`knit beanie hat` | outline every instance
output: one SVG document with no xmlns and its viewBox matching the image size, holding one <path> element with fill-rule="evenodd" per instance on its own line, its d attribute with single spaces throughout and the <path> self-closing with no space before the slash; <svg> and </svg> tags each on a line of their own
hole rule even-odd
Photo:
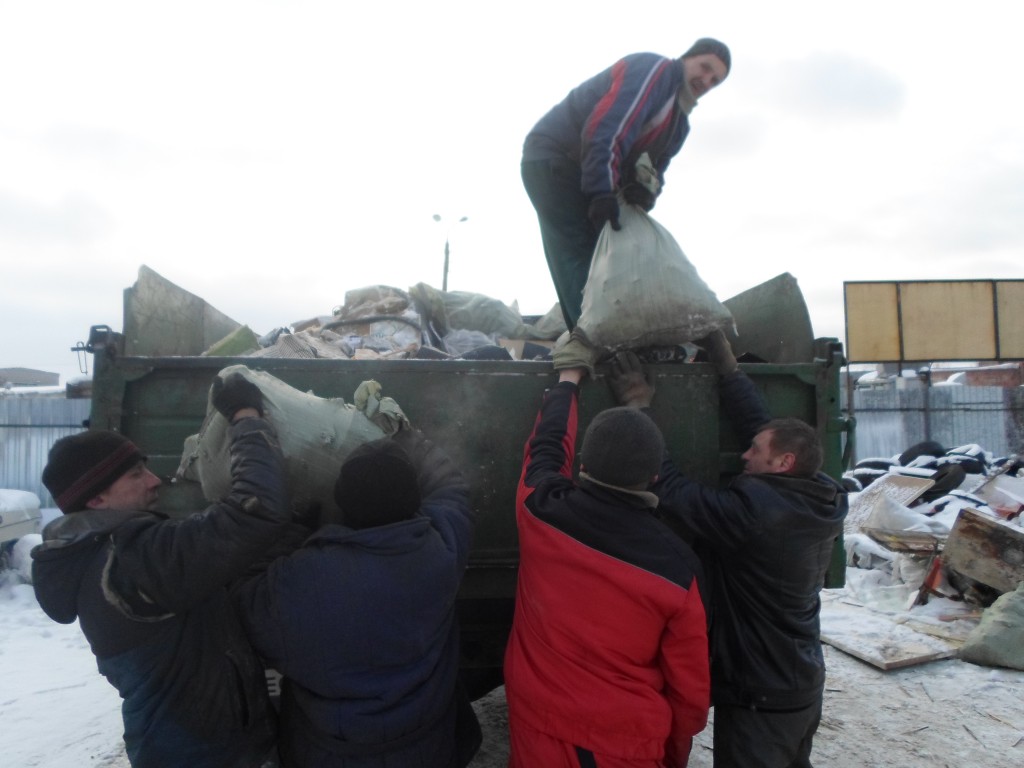
<svg viewBox="0 0 1024 768">
<path fill-rule="evenodd" d="M 411 518 L 418 512 L 421 502 L 417 474 L 405 450 L 388 437 L 360 445 L 344 461 L 334 488 L 334 498 L 341 512 L 341 522 L 350 528 L 359 529 L 385 525 Z"/>
<path fill-rule="evenodd" d="M 119 433 L 108 431 L 89 431 L 64 437 L 55 442 L 48 453 L 48 462 L 42 473 L 42 481 L 53 497 L 58 507 L 65 514 L 83 510 L 91 499 L 108 488 L 137 463 L 146 459 L 134 443 Z"/>
<path fill-rule="evenodd" d="M 660 470 L 664 451 L 664 441 L 659 429 L 649 417 L 635 408 L 618 407 L 603 411 L 594 418 L 585 433 L 580 453 L 582 467 L 594 479 L 607 484 L 626 488 L 646 486 Z"/>
<path fill-rule="evenodd" d="M 703 54 L 712 54 L 718 57 L 725 65 L 727 76 L 731 68 L 731 55 L 729 49 L 724 43 L 712 38 L 700 38 L 683 55 L 681 58 L 687 58 Z"/>
</svg>

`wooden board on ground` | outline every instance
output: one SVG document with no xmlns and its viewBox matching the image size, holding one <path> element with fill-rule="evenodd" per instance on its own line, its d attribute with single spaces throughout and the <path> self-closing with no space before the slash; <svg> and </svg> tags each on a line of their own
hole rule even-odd
<svg viewBox="0 0 1024 768">
<path fill-rule="evenodd" d="M 844 524 L 844 530 L 848 534 L 861 532 L 861 526 L 868 520 L 872 511 L 883 495 L 907 507 L 935 484 L 932 479 L 893 474 L 887 474 L 877 478 L 864 490 L 856 494 L 851 500 L 849 511 Z"/>
<path fill-rule="evenodd" d="M 882 670 L 892 670 L 956 656 L 960 644 L 917 631 L 887 616 L 862 606 L 846 603 L 839 600 L 823 601 L 821 612 L 821 640 L 837 649 L 862 660 Z"/>
</svg>

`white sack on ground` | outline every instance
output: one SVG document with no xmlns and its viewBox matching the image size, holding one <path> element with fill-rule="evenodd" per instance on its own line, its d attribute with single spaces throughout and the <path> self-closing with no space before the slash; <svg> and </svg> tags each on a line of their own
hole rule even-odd
<svg viewBox="0 0 1024 768">
<path fill-rule="evenodd" d="M 638 207 L 620 201 L 621 230 L 616 231 L 607 223 L 599 237 L 583 294 L 581 317 L 577 325 L 594 345 L 612 350 L 644 347 L 681 345 L 733 324 L 732 315 L 700 277 L 669 231 Z"/>
<path fill-rule="evenodd" d="M 407 419 L 394 399 L 383 397 L 381 385 L 374 381 L 363 382 L 355 392 L 352 405 L 339 398 L 323 398 L 297 390 L 268 373 L 237 365 L 223 369 L 218 375 L 225 378 L 236 371 L 258 386 L 263 396 L 265 416 L 275 426 L 286 464 L 286 473 L 293 512 L 303 514 L 315 503 L 328 510 L 334 506 L 333 488 L 342 461 L 359 445 L 395 433 Z M 227 495 L 231 487 L 228 421 L 208 402 L 207 415 L 199 433 L 187 438 L 176 478 L 200 482 L 205 497 L 212 502 Z"/>
</svg>

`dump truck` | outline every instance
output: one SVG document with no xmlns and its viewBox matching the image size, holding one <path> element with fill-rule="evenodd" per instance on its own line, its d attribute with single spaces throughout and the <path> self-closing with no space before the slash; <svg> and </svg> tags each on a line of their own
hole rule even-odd
<svg viewBox="0 0 1024 768">
<path fill-rule="evenodd" d="M 160 499 L 160 510 L 174 516 L 206 507 L 199 484 L 173 480 L 187 437 L 197 432 L 205 416 L 210 383 L 221 369 L 238 363 L 267 372 L 297 389 L 350 402 L 359 383 L 374 378 L 399 403 L 413 425 L 445 448 L 466 474 L 477 519 L 473 545 L 458 600 L 463 673 L 474 699 L 500 684 L 502 658 L 513 615 L 518 560 L 515 499 L 524 448 L 545 390 L 558 380 L 549 360 L 305 359 L 208 356 L 199 354 L 231 326 L 217 312 L 177 295 L 175 311 L 153 312 L 151 299 L 140 310 L 140 284 L 125 290 L 124 332 L 93 325 L 84 349 L 94 356 L 89 428 L 115 430 L 131 438 L 149 458 L 150 469 L 166 481 Z M 790 277 L 773 287 L 759 289 L 725 304 L 765 337 L 734 344 L 737 349 L 761 345 L 760 359 L 778 358 L 771 362 L 740 364 L 762 391 L 774 416 L 799 416 L 817 428 L 825 450 L 824 471 L 838 479 L 848 463 L 853 425 L 842 416 L 840 397 L 841 344 L 835 339 L 811 339 L 808 322 L 800 319 L 797 332 L 783 320 L 804 303 Z M 668 451 L 688 475 L 706 483 L 725 483 L 742 469 L 740 446 L 720 407 L 715 369 L 708 363 L 670 362 L 651 364 L 656 393 L 652 414 L 663 430 Z M 594 380 L 583 386 L 580 409 L 580 436 L 596 413 L 615 404 L 599 365 Z M 841 540 L 836 547 L 826 586 L 842 586 L 845 564 Z M 191 334 L 192 351 L 179 347 Z M 188 327 L 174 328 L 187 317 Z"/>
</svg>

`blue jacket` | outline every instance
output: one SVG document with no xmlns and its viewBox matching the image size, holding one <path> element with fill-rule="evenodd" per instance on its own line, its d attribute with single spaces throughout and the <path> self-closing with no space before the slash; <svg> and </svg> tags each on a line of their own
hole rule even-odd
<svg viewBox="0 0 1024 768">
<path fill-rule="evenodd" d="M 847 495 L 837 482 L 820 471 L 813 478 L 780 474 L 741 474 L 723 489 L 703 485 L 684 476 L 667 457 L 654 488 L 673 523 L 701 555 L 708 573 L 711 598 L 712 699 L 716 705 L 735 705 L 770 710 L 798 709 L 820 700 L 826 675 L 819 637 L 819 597 L 835 540 L 841 534 L 847 509 Z M 768 411 L 754 383 L 740 371 L 722 378 L 721 399 L 744 446 L 769 420 Z"/>
<path fill-rule="evenodd" d="M 273 747 L 276 725 L 262 665 L 247 640 L 228 591 L 229 582 L 241 576 L 286 529 L 290 515 L 284 489 L 283 462 L 275 439 L 262 419 L 246 419 L 231 427 L 232 494 L 203 512 L 178 520 L 145 511 L 87 510 L 63 515 L 48 525 L 43 534 L 44 543 L 33 550 L 33 580 L 37 597 L 46 614 L 60 623 L 79 621 L 102 672 L 121 695 L 127 757 L 135 768 L 254 768 Z"/>
<path fill-rule="evenodd" d="M 631 180 L 633 166 L 643 152 L 648 152 L 662 179 L 670 161 L 680 150 L 689 131 L 688 117 L 677 104 L 677 95 L 683 83 L 683 69 L 680 61 L 652 53 L 637 53 L 626 56 L 604 71 L 576 87 L 535 125 L 525 140 L 523 161 L 566 158 L 581 168 L 581 189 L 588 198 L 613 193 Z"/>
<path fill-rule="evenodd" d="M 422 508 L 416 517 L 393 524 L 357 530 L 334 524 L 324 526 L 293 553 L 272 563 L 267 572 L 240 590 L 243 611 L 254 643 L 270 665 L 284 675 L 280 748 L 285 765 L 318 766 L 455 766 L 454 708 L 459 656 L 455 601 L 470 549 L 473 517 L 463 479 L 440 450 L 427 443 L 433 477 L 444 475 L 432 488 L 421 474 Z"/>
</svg>

